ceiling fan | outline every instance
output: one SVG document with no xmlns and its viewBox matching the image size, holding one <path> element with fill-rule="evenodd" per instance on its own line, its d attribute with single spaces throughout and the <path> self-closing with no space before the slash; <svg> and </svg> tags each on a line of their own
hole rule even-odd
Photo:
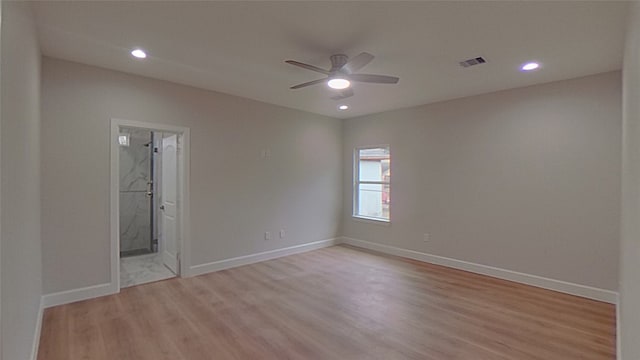
<svg viewBox="0 0 640 360">
<path fill-rule="evenodd" d="M 325 78 L 314 80 L 293 86 L 289 89 L 298 89 L 317 84 L 326 82 L 329 87 L 333 89 L 340 90 L 338 94 L 330 98 L 334 100 L 340 100 L 355 95 L 351 86 L 351 82 L 356 82 L 386 84 L 395 84 L 399 81 L 398 77 L 382 75 L 366 74 L 355 73 L 373 60 L 374 56 L 366 52 L 363 52 L 351 59 L 346 55 L 342 54 L 337 54 L 330 56 L 331 68 L 327 70 L 311 65 L 292 60 L 285 60 L 286 63 L 323 74 L 328 76 Z"/>
</svg>

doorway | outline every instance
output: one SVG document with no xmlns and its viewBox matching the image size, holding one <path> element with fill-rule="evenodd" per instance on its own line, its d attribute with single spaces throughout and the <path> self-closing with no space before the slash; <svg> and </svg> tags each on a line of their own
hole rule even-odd
<svg viewBox="0 0 640 360">
<path fill-rule="evenodd" d="M 112 246 L 111 263 L 112 285 L 118 289 L 176 277 L 184 274 L 185 259 L 181 258 L 187 241 L 186 228 L 188 196 L 187 187 L 188 143 L 189 133 L 187 128 L 176 127 L 113 119 L 111 134 L 111 218 Z"/>
</svg>

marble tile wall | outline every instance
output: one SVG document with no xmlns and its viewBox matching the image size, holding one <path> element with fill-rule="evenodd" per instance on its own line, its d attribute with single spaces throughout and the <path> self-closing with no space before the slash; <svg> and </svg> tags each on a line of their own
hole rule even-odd
<svg viewBox="0 0 640 360">
<path fill-rule="evenodd" d="M 136 130 L 127 130 L 130 137 L 130 146 L 120 146 L 120 191 L 144 191 L 146 190 L 150 172 L 150 148 L 143 146 L 151 141 L 151 132 L 147 130 Z"/>
<path fill-rule="evenodd" d="M 151 147 L 143 146 L 151 141 L 151 131 L 135 129 L 123 131 L 129 133 L 129 146 L 120 146 L 120 252 L 126 252 L 151 250 L 151 199 L 146 195 L 147 189 L 147 183 L 150 179 L 151 163 Z"/>
</svg>

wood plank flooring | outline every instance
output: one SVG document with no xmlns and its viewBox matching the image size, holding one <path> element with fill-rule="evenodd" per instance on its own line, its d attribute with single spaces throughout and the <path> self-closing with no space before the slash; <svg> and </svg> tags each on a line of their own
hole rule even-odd
<svg viewBox="0 0 640 360">
<path fill-rule="evenodd" d="M 47 309 L 45 313 L 38 360 L 111 359 L 124 360 L 277 359 L 436 359 L 533 359 L 615 359 L 615 306 L 608 304 L 443 267 L 368 252 L 345 246 L 337 246 L 187 279 L 173 279 L 125 289 L 119 294 Z"/>
</svg>

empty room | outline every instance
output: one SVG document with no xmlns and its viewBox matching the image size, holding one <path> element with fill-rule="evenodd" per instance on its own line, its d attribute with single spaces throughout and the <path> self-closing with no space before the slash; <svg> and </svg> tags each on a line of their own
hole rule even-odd
<svg viewBox="0 0 640 360">
<path fill-rule="evenodd" d="M 228 360 L 280 359 L 573 360 L 640 360 L 640 1 L 14 1 L 0 0 L 0 360 Z"/>
</svg>

